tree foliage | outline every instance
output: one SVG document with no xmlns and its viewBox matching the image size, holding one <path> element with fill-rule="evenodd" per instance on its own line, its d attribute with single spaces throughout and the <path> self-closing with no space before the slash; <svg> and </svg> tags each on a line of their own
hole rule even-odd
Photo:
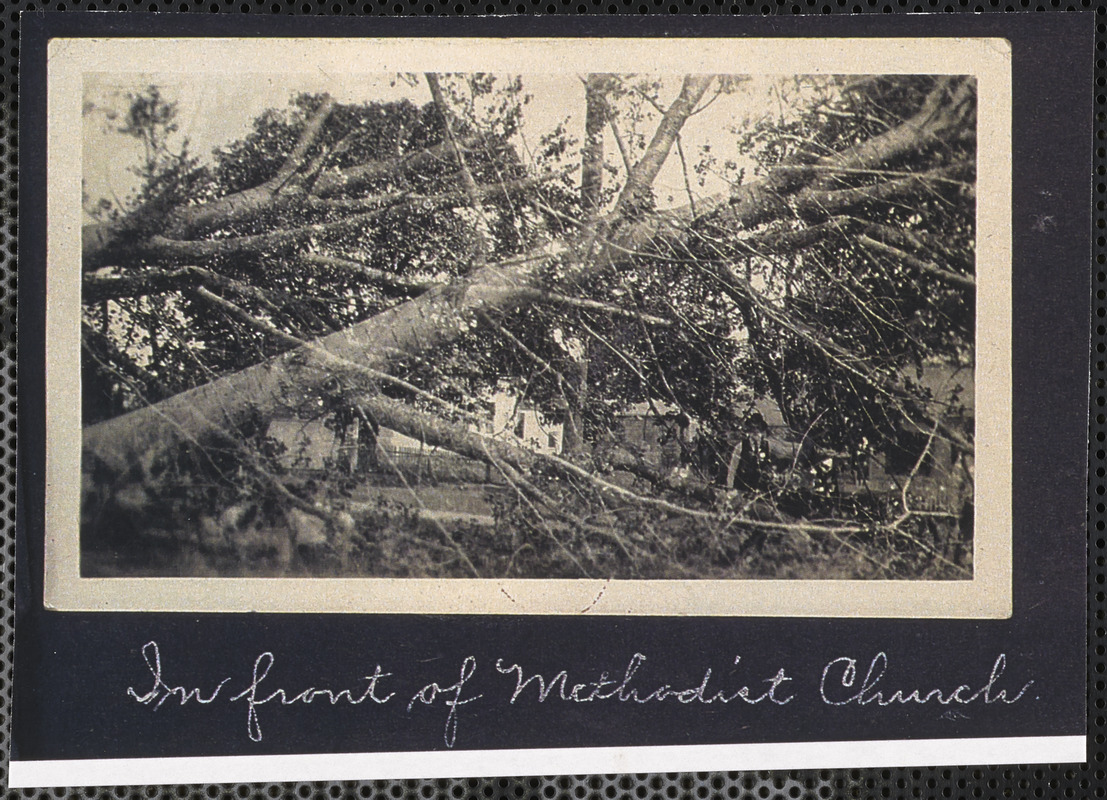
<svg viewBox="0 0 1107 800">
<path fill-rule="evenodd" d="M 962 577 L 971 573 L 972 397 L 957 385 L 939 392 L 927 376 L 936 367 L 971 372 L 974 359 L 975 84 L 971 79 L 945 76 L 797 77 L 772 83 L 777 111 L 743 121 L 692 153 L 679 134 L 690 117 L 752 90 L 744 77 L 691 76 L 681 83 L 637 76 L 587 75 L 585 142 L 558 125 L 530 148 L 520 132 L 528 101 L 525 79 L 475 75 L 397 77 L 427 88 L 427 101 L 336 103 L 328 96 L 300 94 L 257 118 L 249 135 L 218 148 L 209 162 L 170 149 L 179 111 L 156 86 L 132 95 L 117 131 L 145 144 L 140 188 L 123 213 L 102 213 L 83 230 L 84 296 L 85 544 L 128 549 L 151 539 L 240 559 L 247 550 L 295 557 L 309 515 L 322 528 L 322 569 L 377 574 L 669 577 L 748 576 Z M 376 476 L 349 476 L 348 464 L 309 479 L 284 466 L 268 423 L 287 416 L 318 419 L 364 446 L 383 426 L 484 466 L 495 523 L 492 529 L 420 519 L 420 490 L 397 465 Z M 496 393 L 508 393 L 566 431 L 566 448 L 550 454 L 489 431 L 483 420 Z M 367 484 L 405 486 L 415 502 L 351 513 L 351 493 Z M 877 490 L 866 481 L 870 463 L 902 449 L 905 437 L 917 443 L 906 472 Z M 687 201 L 654 194 L 658 172 L 678 157 Z M 944 502 L 927 504 L 917 491 L 940 449 L 948 463 L 935 475 Z M 709 177 L 728 181 L 721 196 L 699 193 Z M 629 433 L 631 418 L 652 431 L 649 443 Z"/>
</svg>

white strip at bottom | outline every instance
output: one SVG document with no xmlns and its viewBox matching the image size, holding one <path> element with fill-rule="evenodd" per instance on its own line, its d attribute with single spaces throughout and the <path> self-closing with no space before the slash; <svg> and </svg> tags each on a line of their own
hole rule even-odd
<svg viewBox="0 0 1107 800">
<path fill-rule="evenodd" d="M 1087 755 L 1085 736 L 1068 736 L 675 746 L 294 755 L 89 760 L 13 761 L 8 768 L 10 788 L 208 783 L 239 783 L 427 778 L 453 778 L 580 774 L 939 766 L 1062 763 L 1084 762 Z"/>
</svg>

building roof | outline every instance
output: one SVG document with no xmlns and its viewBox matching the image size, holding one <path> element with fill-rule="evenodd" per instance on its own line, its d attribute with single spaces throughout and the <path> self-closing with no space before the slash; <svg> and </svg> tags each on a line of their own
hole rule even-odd
<svg viewBox="0 0 1107 800">
<path fill-rule="evenodd" d="M 676 415 L 680 413 L 680 409 L 673 405 L 665 402 L 655 401 L 652 405 L 648 402 L 643 401 L 629 405 L 625 410 L 616 412 L 615 416 L 620 417 L 651 417 L 655 416 L 655 409 L 661 416 L 670 415 Z"/>
</svg>

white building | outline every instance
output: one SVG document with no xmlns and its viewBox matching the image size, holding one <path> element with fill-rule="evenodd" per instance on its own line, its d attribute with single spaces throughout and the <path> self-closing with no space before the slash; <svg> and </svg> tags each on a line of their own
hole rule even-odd
<svg viewBox="0 0 1107 800">
<path fill-rule="evenodd" d="M 303 420 L 296 418 L 285 418 L 272 420 L 266 434 L 285 448 L 279 459 L 283 466 L 290 469 L 317 470 L 327 469 L 334 465 L 339 455 L 340 444 L 335 431 L 328 428 L 323 419 Z"/>
<path fill-rule="evenodd" d="M 303 420 L 295 418 L 273 419 L 267 435 L 285 447 L 279 461 L 288 469 L 319 470 L 331 469 L 344 462 L 352 470 L 357 460 L 357 430 L 347 430 L 347 441 L 343 443 L 336 430 L 323 419 Z M 563 424 L 545 422 L 532 405 L 519 400 L 515 395 L 501 391 L 493 396 L 493 417 L 480 426 L 470 425 L 471 429 L 543 454 L 559 454 L 562 448 Z M 447 451 L 382 426 L 377 435 L 377 447 L 384 452 L 399 455 L 433 456 L 437 454 L 447 455 Z"/>
<path fill-rule="evenodd" d="M 519 444 L 535 452 L 543 454 L 559 454 L 562 449 L 564 427 L 562 423 L 545 422 L 532 404 L 522 401 L 512 394 L 502 391 L 493 396 L 493 417 L 490 429 L 486 431 L 494 437 Z"/>
</svg>

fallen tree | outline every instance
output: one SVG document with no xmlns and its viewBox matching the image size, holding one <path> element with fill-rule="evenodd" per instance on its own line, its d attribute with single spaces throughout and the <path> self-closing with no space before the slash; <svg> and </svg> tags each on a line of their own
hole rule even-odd
<svg viewBox="0 0 1107 800">
<path fill-rule="evenodd" d="M 763 174 L 711 197 L 694 197 L 686 169 L 687 206 L 654 209 L 651 185 L 710 90 L 723 91 L 724 79 L 688 76 L 673 101 L 659 109 L 655 131 L 632 161 L 610 107 L 621 83 L 613 78 L 590 82 L 589 146 L 583 151 L 581 199 L 566 199 L 564 169 L 527 176 L 501 129 L 497 135 L 451 113 L 441 83 L 431 75 L 432 104 L 396 115 L 422 121 L 426 146 L 389 158 L 371 157 L 348 122 L 360 112 L 337 107 L 329 98 L 301 98 L 298 119 L 265 128 L 234 152 L 238 160 L 266 152 L 264 179 L 215 195 L 180 162 L 164 170 L 130 214 L 85 227 L 85 301 L 93 307 L 168 294 L 213 310 L 261 355 L 238 369 L 205 367 L 210 378 L 171 396 L 85 426 L 83 467 L 96 483 L 147 482 L 184 448 L 248 438 L 274 416 L 310 398 L 329 395 L 369 416 L 372 423 L 510 471 L 527 502 L 542 503 L 543 492 L 524 476 L 537 470 L 659 512 L 784 530 L 861 532 L 869 523 L 806 521 L 784 511 L 770 489 L 760 490 L 737 516 L 718 507 L 729 491 L 703 473 L 691 481 L 605 441 L 597 423 L 617 401 L 662 403 L 711 433 L 724 451 L 736 445 L 721 432 L 743 417 L 739 396 L 771 398 L 790 427 L 811 437 L 825 452 L 860 457 L 905 425 L 971 452 L 972 439 L 943 399 L 928 395 L 908 374 L 928 360 L 971 360 L 972 224 L 975 85 L 968 79 L 881 79 L 859 86 L 833 84 L 827 94 L 840 113 L 819 116 L 820 106 L 797 110 L 794 120 L 746 133 Z M 456 353 L 490 337 L 535 373 L 535 402 L 573 408 L 589 447 L 566 458 L 541 455 L 472 430 L 459 388 L 425 379 L 443 353 Z M 404 246 L 393 227 L 417 212 L 451 241 L 464 242 L 470 255 L 430 281 L 424 268 L 397 268 Z M 341 306 L 298 297 L 294 279 L 259 281 L 275 266 L 313 269 L 313 289 L 335 274 L 359 287 L 353 319 Z M 602 130 L 606 124 L 618 139 L 626 170 L 621 188 L 602 199 Z M 590 343 L 589 356 L 551 353 L 550 335 L 532 343 L 534 314 L 564 340 L 571 329 Z M 718 367 L 724 403 L 680 371 L 694 365 Z M 666 496 L 645 494 L 604 477 L 614 469 L 637 475 Z M 690 355 L 683 364 L 665 360 L 659 329 Z M 608 357 L 616 370 L 584 370 L 595 386 L 563 375 Z M 378 243 L 392 235 L 392 264 L 364 244 L 367 236 Z M 120 349 L 114 375 L 135 373 Z M 847 396 L 857 408 L 816 408 Z M 408 261 L 423 267 L 436 257 L 423 251 Z M 512 373 L 485 369 L 486 385 Z M 715 316 L 709 324 L 695 320 L 701 305 Z M 530 230 L 509 243 L 508 225 Z M 178 348 L 192 359 L 201 351 L 188 345 Z M 113 326 L 103 310 L 101 336 Z M 669 281 L 670 293 L 646 290 Z M 870 107 L 885 109 L 875 123 Z"/>
</svg>

